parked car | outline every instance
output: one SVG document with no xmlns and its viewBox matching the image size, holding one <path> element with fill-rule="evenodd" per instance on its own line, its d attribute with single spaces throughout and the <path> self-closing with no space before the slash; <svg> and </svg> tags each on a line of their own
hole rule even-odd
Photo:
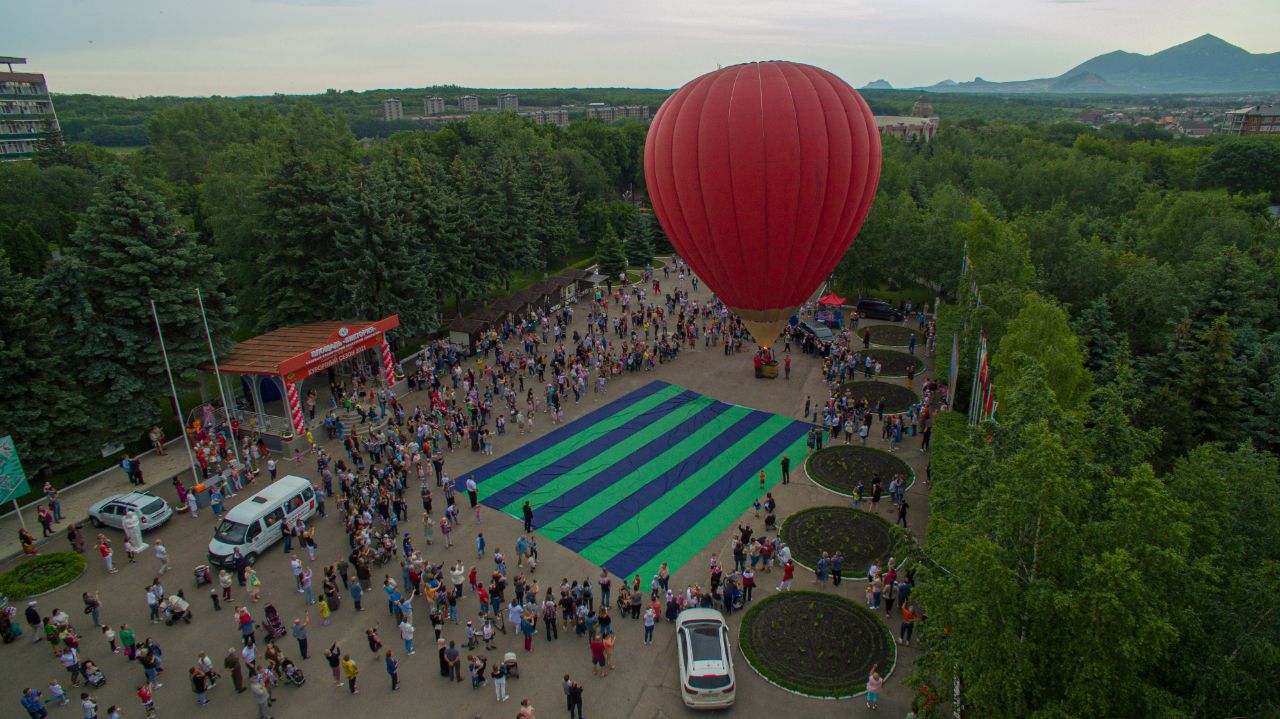
<svg viewBox="0 0 1280 719">
<path fill-rule="evenodd" d="M 723 615 L 714 609 L 694 608 L 682 611 L 677 618 L 676 627 L 682 698 L 686 706 L 696 709 L 720 709 L 732 706 L 735 700 L 736 688 L 728 628 Z"/>
<path fill-rule="evenodd" d="M 140 527 L 143 532 L 156 527 L 167 521 L 173 515 L 173 510 L 164 499 L 147 492 L 131 492 L 108 497 L 92 505 L 89 511 L 89 518 L 92 525 L 99 528 L 107 526 L 123 530 L 123 522 L 129 511 L 137 511 L 140 516 Z"/>
<path fill-rule="evenodd" d="M 895 321 L 900 321 L 904 320 L 904 314 L 886 300 L 874 298 L 861 298 L 857 304 L 857 312 L 861 318 Z"/>
<path fill-rule="evenodd" d="M 835 335 L 831 328 L 820 322 L 813 320 L 805 319 L 799 321 L 797 326 L 800 332 L 813 337 L 819 342 L 831 342 L 835 340 Z"/>
</svg>

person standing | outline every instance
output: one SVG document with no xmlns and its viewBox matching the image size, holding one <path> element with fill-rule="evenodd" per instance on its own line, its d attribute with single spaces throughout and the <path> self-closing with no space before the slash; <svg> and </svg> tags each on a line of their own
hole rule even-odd
<svg viewBox="0 0 1280 719">
<path fill-rule="evenodd" d="M 898 517 L 895 524 L 901 524 L 904 528 L 908 528 L 907 515 L 907 511 L 909 507 L 908 503 L 904 498 L 899 505 Z"/>
<path fill-rule="evenodd" d="M 789 484 L 790 480 L 790 476 L 789 472 L 790 466 L 790 461 L 789 456 L 784 455 L 780 461 L 782 477 L 782 484 Z"/>
<path fill-rule="evenodd" d="M 349 691 L 352 694 L 358 693 L 358 689 L 356 688 L 357 680 L 360 671 L 358 666 L 349 654 L 344 654 L 341 663 L 343 674 L 346 679 Z"/>
<path fill-rule="evenodd" d="M 239 653 L 233 648 L 229 648 L 227 655 L 224 660 L 224 667 L 230 675 L 234 686 L 237 693 L 244 693 L 245 688 Z"/>
<path fill-rule="evenodd" d="M 293 623 L 292 634 L 298 644 L 301 659 L 306 660 L 308 657 L 308 643 L 307 628 L 310 622 L 310 617 L 309 612 L 306 612 L 303 619 L 295 618 Z"/>
<path fill-rule="evenodd" d="M 465 486 L 471 508 L 476 508 L 478 503 L 478 486 L 473 475 L 466 480 Z"/>
<path fill-rule="evenodd" d="M 520 708 L 517 714 L 517 719 L 536 719 L 535 714 L 535 710 L 529 699 L 526 698 L 522 699 Z"/>
<path fill-rule="evenodd" d="M 163 575 L 169 570 L 170 566 L 167 549 L 159 539 L 155 539 L 155 556 L 159 566 L 159 574 Z"/>
<path fill-rule="evenodd" d="M 656 611 L 653 606 L 649 606 L 645 611 L 643 618 L 644 632 L 644 643 L 647 645 L 652 643 L 653 634 L 657 616 Z"/>
<path fill-rule="evenodd" d="M 533 532 L 533 520 L 534 518 L 533 509 L 529 500 L 526 500 L 523 505 L 522 510 L 524 526 L 524 532 L 527 534 Z"/>
<path fill-rule="evenodd" d="M 391 691 L 398 691 L 398 661 L 394 658 L 392 650 L 387 650 L 385 654 L 385 667 L 391 681 Z"/>
<path fill-rule="evenodd" d="M 270 701 L 271 701 L 269 692 L 259 679 L 255 679 L 252 683 L 251 688 L 258 710 L 258 719 L 272 719 L 269 713 Z"/>
<path fill-rule="evenodd" d="M 23 695 L 21 701 L 21 705 L 29 714 L 32 719 L 44 719 L 49 715 L 41 699 L 41 691 L 27 687 L 23 691 Z"/>
<path fill-rule="evenodd" d="M 873 665 L 870 672 L 866 685 L 866 707 L 873 710 L 878 708 L 879 695 L 883 686 L 884 680 L 877 670 L 878 665 Z"/>
<path fill-rule="evenodd" d="M 575 681 L 570 681 L 566 687 L 569 718 L 574 719 L 576 708 L 576 713 L 577 719 L 583 719 L 582 709 L 583 705 L 583 687 Z"/>
<path fill-rule="evenodd" d="M 415 631 L 415 627 L 410 620 L 410 615 L 405 615 L 404 620 L 400 623 L 398 627 L 404 642 L 406 654 L 411 655 L 415 654 L 413 642 Z"/>
<path fill-rule="evenodd" d="M 499 702 L 505 702 L 510 698 L 507 692 L 507 683 L 508 669 L 504 661 L 496 661 L 491 671 L 491 678 L 493 679 L 496 699 Z"/>
</svg>

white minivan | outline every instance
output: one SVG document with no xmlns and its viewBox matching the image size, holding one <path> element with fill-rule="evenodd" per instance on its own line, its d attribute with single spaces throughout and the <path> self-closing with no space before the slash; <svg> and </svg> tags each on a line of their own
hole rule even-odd
<svg viewBox="0 0 1280 719">
<path fill-rule="evenodd" d="M 285 521 L 291 522 L 312 517 L 317 511 L 314 491 L 309 479 L 290 475 L 277 480 L 231 509 L 218 524 L 214 538 L 209 542 L 208 556 L 210 563 L 219 566 L 230 566 L 234 550 L 238 547 L 248 564 L 253 564 L 266 549 L 282 538 L 282 527 Z"/>
</svg>

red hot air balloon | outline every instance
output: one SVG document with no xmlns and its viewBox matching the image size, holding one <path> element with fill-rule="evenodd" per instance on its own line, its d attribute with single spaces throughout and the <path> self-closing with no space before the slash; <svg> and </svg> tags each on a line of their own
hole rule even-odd
<svg viewBox="0 0 1280 719">
<path fill-rule="evenodd" d="M 696 78 L 679 89 L 660 108 L 649 129 L 645 151 L 646 181 L 654 211 L 678 251 L 710 289 L 745 322 L 757 341 L 768 347 L 786 322 L 830 274 L 860 229 L 874 198 L 880 170 L 881 146 L 873 115 L 862 97 L 839 77 L 814 66 L 783 61 L 736 64 Z"/>
</svg>

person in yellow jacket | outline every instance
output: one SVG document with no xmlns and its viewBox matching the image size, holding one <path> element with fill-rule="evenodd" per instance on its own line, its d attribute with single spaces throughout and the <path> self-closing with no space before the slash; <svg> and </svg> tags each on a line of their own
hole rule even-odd
<svg viewBox="0 0 1280 719">
<path fill-rule="evenodd" d="M 349 654 L 344 654 L 341 663 L 343 673 L 347 681 L 349 692 L 353 694 L 358 693 L 357 684 L 357 679 L 360 671 L 358 666 Z"/>
</svg>

